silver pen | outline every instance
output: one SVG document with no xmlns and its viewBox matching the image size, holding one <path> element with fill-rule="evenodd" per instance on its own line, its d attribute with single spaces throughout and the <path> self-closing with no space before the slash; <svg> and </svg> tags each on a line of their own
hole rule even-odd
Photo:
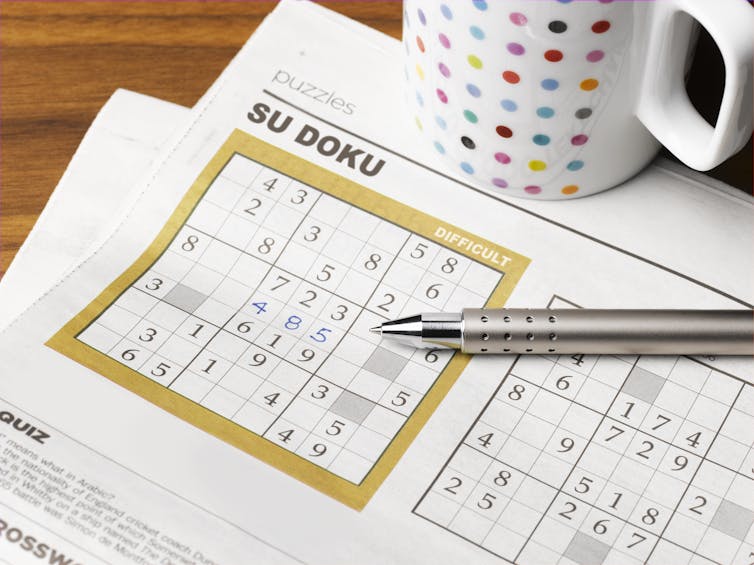
<svg viewBox="0 0 754 565">
<path fill-rule="evenodd" d="M 752 310 L 653 310 L 603 309 L 465 309 L 460 313 L 426 313 L 386 322 L 369 330 L 386 338 L 395 339 L 418 348 L 451 348 L 474 354 L 650 354 L 707 355 L 754 355 L 754 316 Z"/>
</svg>

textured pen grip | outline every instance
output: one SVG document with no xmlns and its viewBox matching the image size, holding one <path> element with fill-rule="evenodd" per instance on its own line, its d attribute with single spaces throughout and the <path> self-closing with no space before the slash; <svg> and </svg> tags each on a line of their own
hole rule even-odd
<svg viewBox="0 0 754 565">
<path fill-rule="evenodd" d="M 751 310 L 603 310 L 573 309 L 559 310 L 537 309 L 465 309 L 463 313 L 463 338 L 462 351 L 470 353 L 529 353 L 552 354 L 590 353 L 599 354 L 689 354 L 754 355 L 754 317 Z"/>
</svg>

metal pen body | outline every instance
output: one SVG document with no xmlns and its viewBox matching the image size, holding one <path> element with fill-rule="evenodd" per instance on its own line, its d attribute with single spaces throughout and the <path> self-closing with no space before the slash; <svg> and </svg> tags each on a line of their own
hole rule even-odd
<svg viewBox="0 0 754 565">
<path fill-rule="evenodd" d="M 750 310 L 619 310 L 566 309 L 560 310 L 538 309 L 466 309 L 460 314 L 431 313 L 384 323 L 379 330 L 382 336 L 395 338 L 418 347 L 451 347 L 468 353 L 495 354 L 561 354 L 584 353 L 641 354 L 754 355 L 754 316 Z"/>
</svg>

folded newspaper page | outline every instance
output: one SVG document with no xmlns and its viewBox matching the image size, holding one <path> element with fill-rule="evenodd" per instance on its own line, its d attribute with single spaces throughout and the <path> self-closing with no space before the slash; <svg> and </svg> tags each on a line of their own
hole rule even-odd
<svg viewBox="0 0 754 565">
<path fill-rule="evenodd" d="M 282 1 L 192 112 L 182 134 L 139 184 L 135 199 L 100 245 L 0 335 L 0 443 L 0 557 L 11 563 L 270 563 L 499 562 L 540 563 L 744 562 L 752 548 L 754 391 L 751 359 L 560 355 L 553 343 L 524 358 L 454 356 L 448 351 L 411 349 L 381 341 L 367 328 L 401 314 L 479 306 L 751 308 L 751 203 L 702 185 L 667 181 L 667 202 L 681 202 L 684 191 L 706 202 L 687 211 L 664 209 L 664 196 L 642 201 L 639 182 L 563 207 L 515 200 L 474 190 L 437 169 L 408 128 L 401 97 L 400 44 L 314 5 Z M 656 167 L 647 177 L 663 182 L 676 173 Z M 677 227 L 699 212 L 699 230 Z"/>
</svg>

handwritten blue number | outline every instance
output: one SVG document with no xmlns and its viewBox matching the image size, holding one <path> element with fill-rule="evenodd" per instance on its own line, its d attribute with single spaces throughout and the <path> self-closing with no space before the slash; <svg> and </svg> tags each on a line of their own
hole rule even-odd
<svg viewBox="0 0 754 565">
<path fill-rule="evenodd" d="M 308 336 L 316 342 L 322 343 L 326 341 L 327 339 L 326 333 L 331 333 L 332 330 L 323 327 L 318 330 L 315 334 Z"/>
</svg>

